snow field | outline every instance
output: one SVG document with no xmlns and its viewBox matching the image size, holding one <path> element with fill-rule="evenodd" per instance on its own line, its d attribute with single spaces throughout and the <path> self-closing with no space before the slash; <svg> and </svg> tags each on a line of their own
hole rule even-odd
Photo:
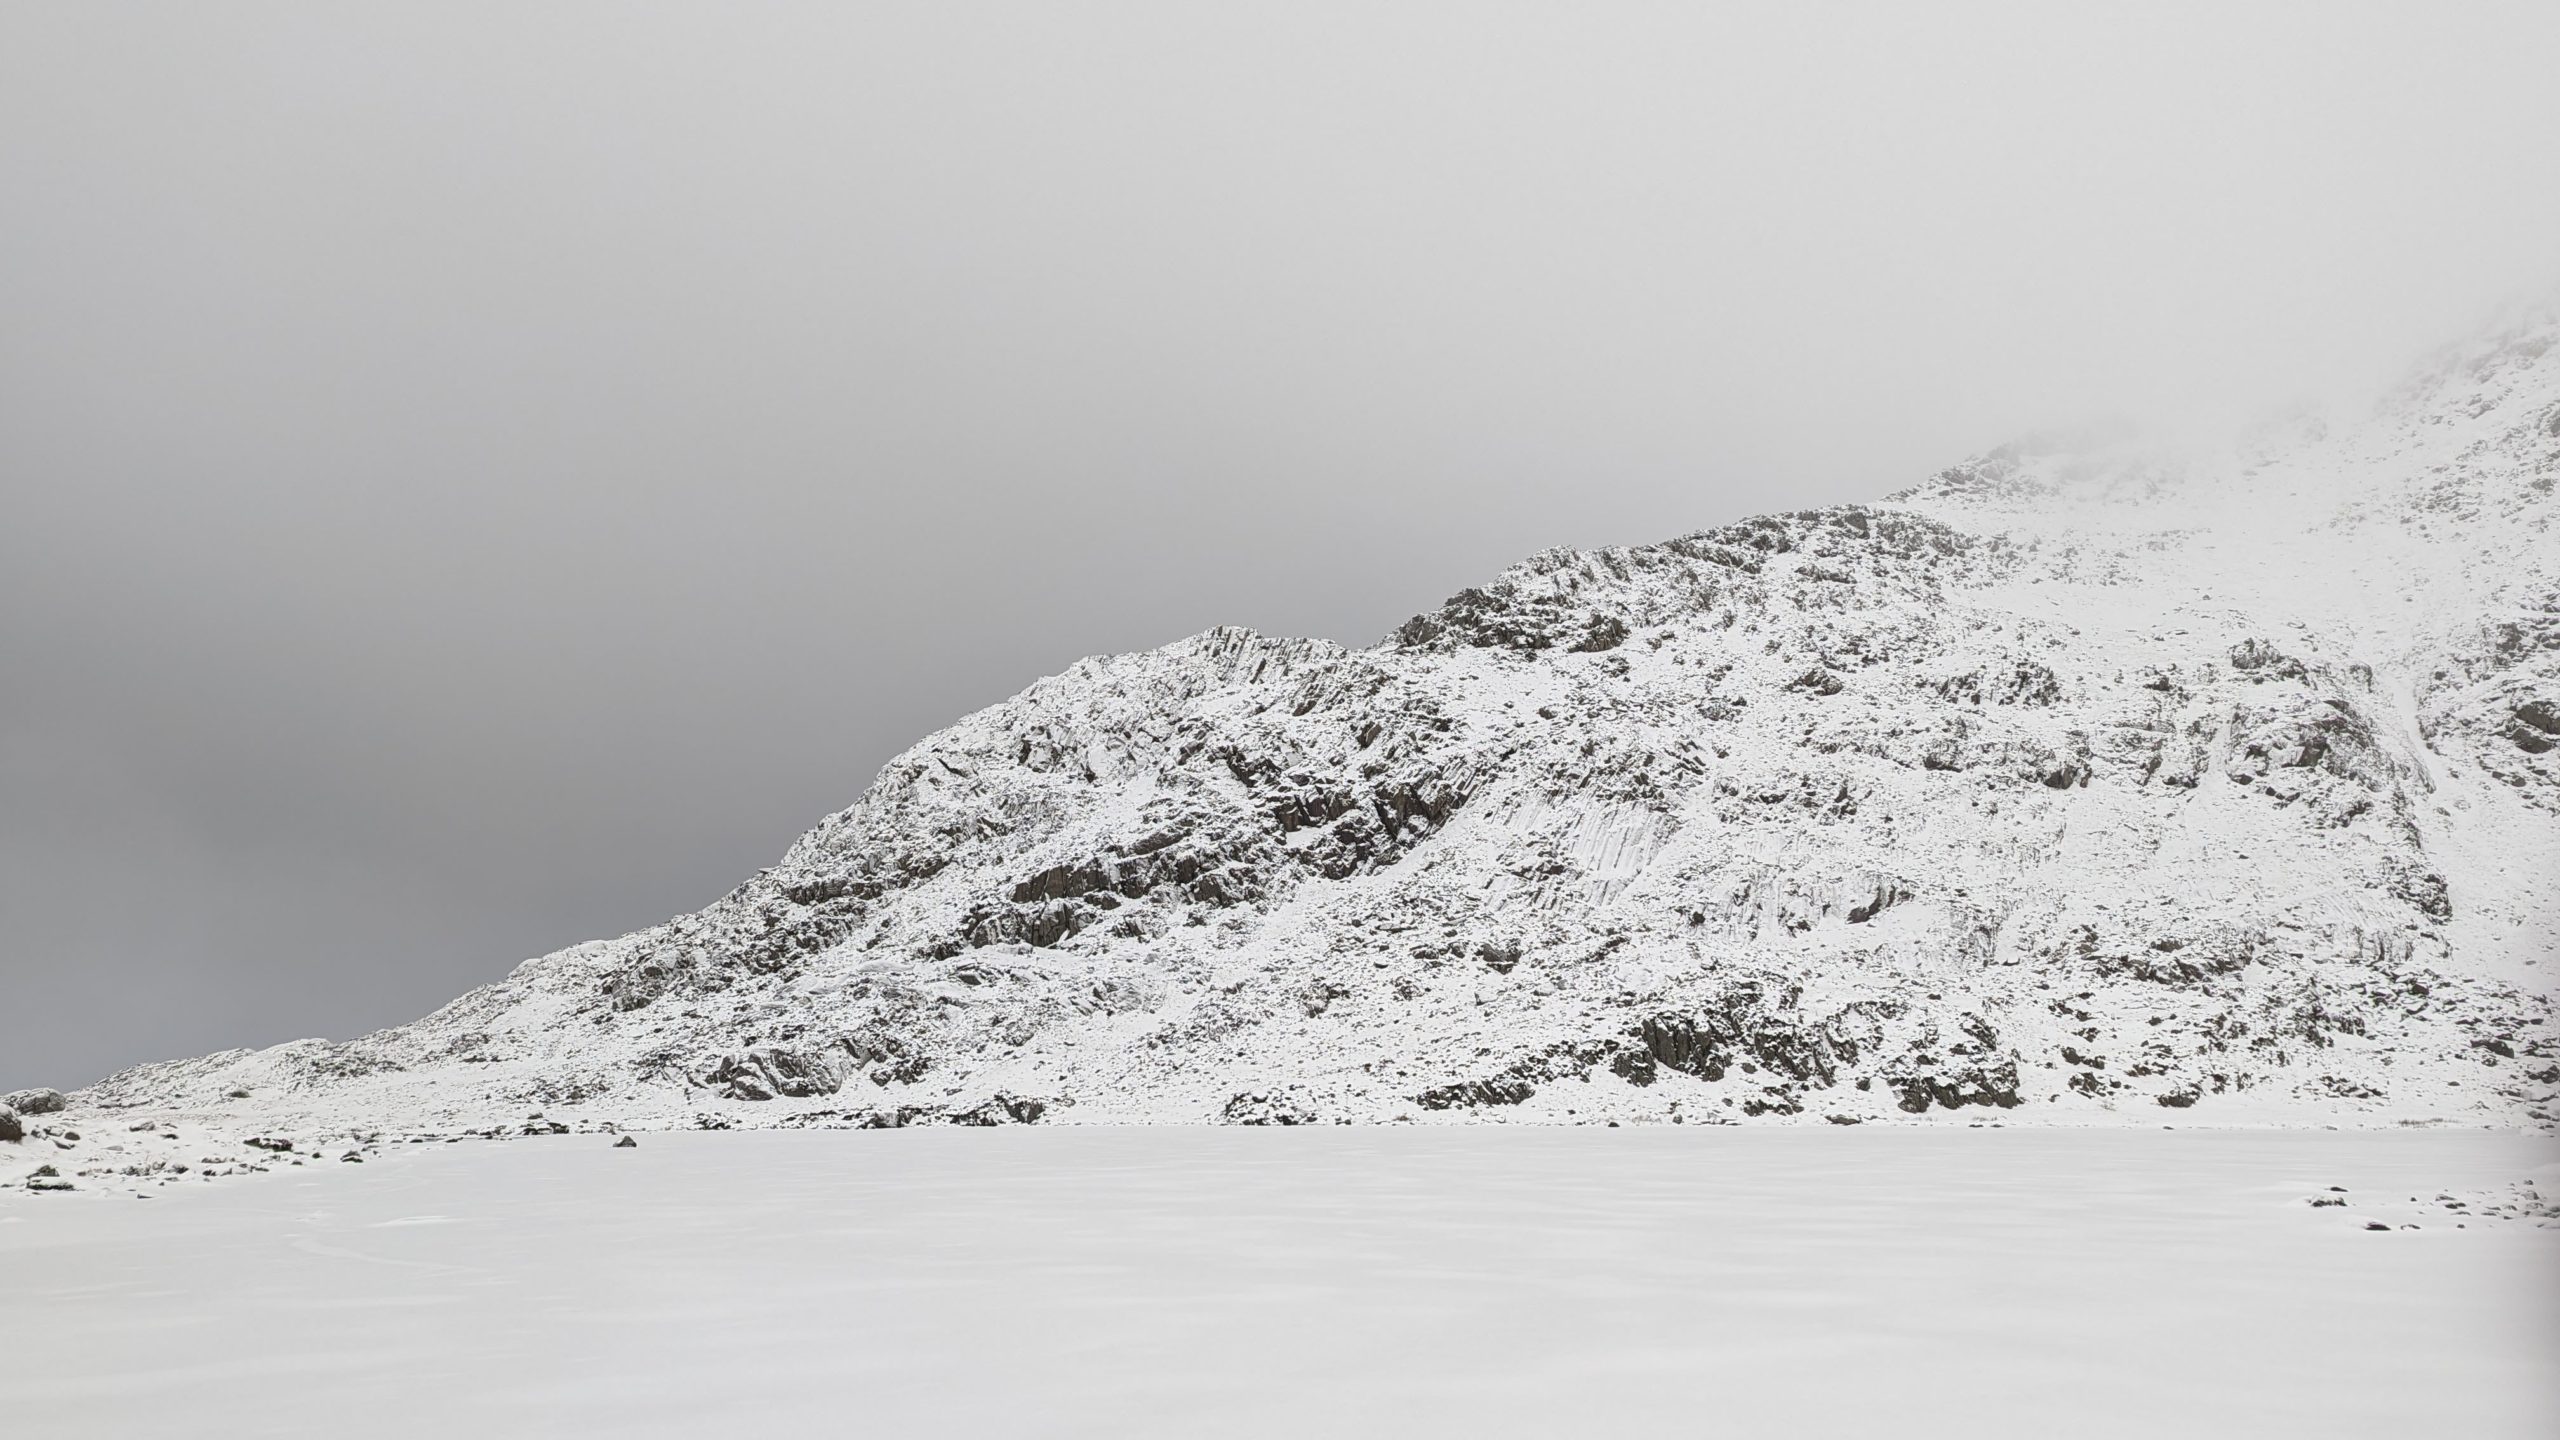
<svg viewBox="0 0 2560 1440">
<path fill-rule="evenodd" d="M 18 1435 L 695 1435 L 745 1424 L 952 1435 L 1586 1435 L 1608 1433 L 2166 1436 L 2550 1436 L 2560 1423 L 2560 1229 L 2519 1197 L 2560 1195 L 2560 1142 L 2515 1132 L 2087 1129 L 1013 1128 L 643 1134 L 633 1150 L 596 1135 L 388 1148 L 370 1164 L 318 1166 L 136 1201 L 27 1194 L 0 1196 L 1 1431 Z"/>
</svg>

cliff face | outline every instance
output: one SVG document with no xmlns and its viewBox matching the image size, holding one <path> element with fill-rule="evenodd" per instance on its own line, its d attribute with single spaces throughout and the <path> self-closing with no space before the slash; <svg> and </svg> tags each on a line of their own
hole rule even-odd
<svg viewBox="0 0 2560 1440">
<path fill-rule="evenodd" d="M 2369 423 L 2272 432 L 2227 455 L 2172 461 L 2107 436 L 2004 447 L 1878 504 L 1760 518 L 1652 546 L 1539 555 L 1362 650 L 1220 629 L 1151 652 L 1087 661 L 916 745 L 767 871 L 696 915 L 538 959 L 418 1022 L 340 1045 L 317 1041 L 139 1068 L 92 1087 L 81 1103 L 350 1119 L 420 1131 L 575 1115 L 620 1123 L 879 1124 L 923 1121 L 1880 1118 L 1955 1112 L 2020 1121 L 2407 1118 L 2548 1121 L 2556 1078 L 2549 992 L 2560 969 L 2560 331 L 2544 323 L 2447 356 Z"/>
</svg>

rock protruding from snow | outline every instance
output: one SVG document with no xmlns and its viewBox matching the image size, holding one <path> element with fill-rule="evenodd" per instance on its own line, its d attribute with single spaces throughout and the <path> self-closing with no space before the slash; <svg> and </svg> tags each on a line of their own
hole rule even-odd
<svg viewBox="0 0 2560 1440">
<path fill-rule="evenodd" d="M 21 1115 L 37 1115 L 61 1112 L 66 1106 L 66 1097 L 61 1091 L 48 1088 L 31 1088 L 0 1095 L 0 1105 L 5 1105 Z"/>
<path fill-rule="evenodd" d="M 700 1084 L 734 1099 L 760 1101 L 783 1097 L 806 1097 L 832 1095 L 840 1089 L 844 1079 L 835 1064 L 825 1057 L 771 1045 L 758 1045 L 736 1054 L 721 1056 L 702 1072 Z"/>
</svg>

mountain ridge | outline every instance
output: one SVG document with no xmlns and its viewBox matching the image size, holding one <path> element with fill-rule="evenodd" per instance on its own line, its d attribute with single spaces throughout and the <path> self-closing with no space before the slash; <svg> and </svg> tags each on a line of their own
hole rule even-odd
<svg viewBox="0 0 2560 1440">
<path fill-rule="evenodd" d="M 2165 456 L 2119 434 L 2028 440 L 1973 457 L 1881 502 L 1756 517 L 1650 545 L 1541 552 L 1360 649 L 1220 627 L 1150 651 L 1085 660 L 910 747 L 768 869 L 692 915 L 535 959 L 416 1022 L 343 1043 L 315 1041 L 135 1067 L 76 1094 L 74 1108 L 192 1115 L 216 1126 L 461 1133 L 540 1127 L 1063 1121 L 1901 1121 L 2551 1124 L 2560 889 L 2560 504 L 2560 330 L 2547 315 L 2438 358 L 2371 421 L 2333 428 L 2304 419 L 2216 456 Z"/>
</svg>

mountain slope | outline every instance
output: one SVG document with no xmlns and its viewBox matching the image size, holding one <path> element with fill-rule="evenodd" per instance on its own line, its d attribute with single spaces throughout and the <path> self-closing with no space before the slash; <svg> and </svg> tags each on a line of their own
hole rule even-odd
<svg viewBox="0 0 2560 1440">
<path fill-rule="evenodd" d="M 74 1097 L 79 1105 L 434 1132 L 542 1122 L 884 1124 L 916 1121 L 1887 1118 L 1945 1113 L 2026 1121 L 2465 1119 L 2512 1125 L 2551 1119 L 2560 881 L 2560 360 L 2549 318 L 2443 357 L 2372 421 L 2332 432 L 2307 421 L 2218 457 L 2173 460 L 2110 436 L 2007 446 L 1877 504 L 1764 517 L 1648 547 L 1540 554 L 1363 650 L 1220 629 L 1154 651 L 1087 661 L 914 746 L 766 871 L 695 915 L 535 960 L 420 1021 L 370 1036 L 138 1067 Z"/>
</svg>

